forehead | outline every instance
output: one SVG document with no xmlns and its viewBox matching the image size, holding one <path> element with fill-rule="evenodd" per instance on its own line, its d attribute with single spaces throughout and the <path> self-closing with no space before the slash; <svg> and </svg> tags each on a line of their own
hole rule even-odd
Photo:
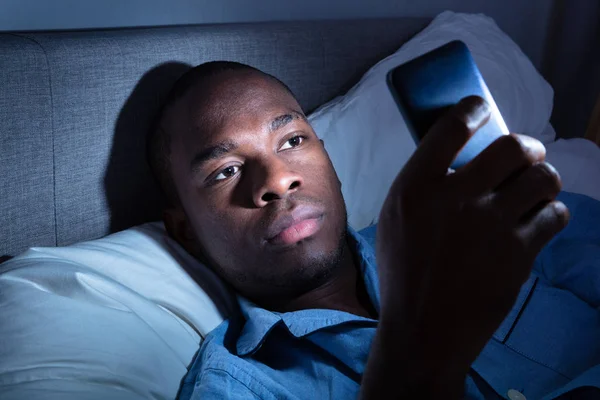
<svg viewBox="0 0 600 400">
<path fill-rule="evenodd" d="M 247 131 L 258 130 L 265 126 L 275 117 L 283 113 L 293 111 L 301 112 L 301 109 L 294 97 L 278 82 L 266 76 L 254 71 L 228 71 L 220 74 L 208 82 L 201 82 L 193 87 L 183 99 L 175 106 L 172 114 L 176 128 L 172 133 L 177 137 L 171 138 L 187 148 L 200 146 L 204 143 L 211 142 L 242 130 Z"/>
</svg>

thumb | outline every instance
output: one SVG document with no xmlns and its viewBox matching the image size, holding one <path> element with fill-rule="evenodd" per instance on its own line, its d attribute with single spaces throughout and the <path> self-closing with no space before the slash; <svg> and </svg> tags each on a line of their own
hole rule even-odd
<svg viewBox="0 0 600 400">
<path fill-rule="evenodd" d="M 483 98 L 476 96 L 470 96 L 463 99 L 435 122 L 423 139 L 411 159 L 419 171 L 430 176 L 446 175 L 448 169 L 458 154 L 477 130 L 488 122 L 490 115 L 490 108 Z"/>
</svg>

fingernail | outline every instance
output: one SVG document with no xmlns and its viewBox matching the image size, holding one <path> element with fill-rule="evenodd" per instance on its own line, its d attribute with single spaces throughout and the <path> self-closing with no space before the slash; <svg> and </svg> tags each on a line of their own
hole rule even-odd
<svg viewBox="0 0 600 400">
<path fill-rule="evenodd" d="M 566 205 L 560 201 L 554 201 L 553 204 L 556 215 L 558 215 L 562 218 L 564 225 L 568 225 L 567 224 L 570 218 L 570 212 Z"/>
<path fill-rule="evenodd" d="M 517 134 L 512 134 L 521 144 L 524 149 L 531 155 L 533 160 L 544 160 L 546 155 L 546 149 L 543 143 L 537 139 L 527 135 Z"/>
<path fill-rule="evenodd" d="M 470 96 L 462 99 L 459 103 L 461 107 L 464 107 L 466 119 L 466 123 L 469 129 L 477 129 L 487 122 L 490 115 L 491 111 L 490 105 L 482 98 L 478 96 Z"/>
<path fill-rule="evenodd" d="M 551 174 L 554 174 L 560 181 L 561 179 L 560 175 L 558 171 L 553 165 L 546 161 L 544 161 L 545 167 L 549 170 Z"/>
</svg>

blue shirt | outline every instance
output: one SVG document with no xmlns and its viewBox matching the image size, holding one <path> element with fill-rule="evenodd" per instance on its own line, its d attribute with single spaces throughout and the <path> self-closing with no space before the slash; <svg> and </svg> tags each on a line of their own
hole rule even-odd
<svg viewBox="0 0 600 400">
<path fill-rule="evenodd" d="M 600 325 L 600 203 L 584 196 L 563 193 L 560 197 L 570 209 L 572 217 L 570 225 L 548 245 L 536 260 L 534 272 L 522 289 L 514 307 L 473 365 L 466 382 L 466 397 L 470 399 L 504 399 L 510 389 L 516 389 L 529 399 L 554 398 L 600 399 Z M 335 310 L 314 309 L 283 313 L 268 311 L 240 297 L 241 313 L 224 322 L 207 336 L 181 387 L 179 399 L 347 399 L 356 398 L 378 321 Z M 358 234 L 349 228 L 349 241 L 356 254 L 367 291 L 377 312 L 380 304 L 374 246 L 376 229 L 372 227 Z"/>
</svg>

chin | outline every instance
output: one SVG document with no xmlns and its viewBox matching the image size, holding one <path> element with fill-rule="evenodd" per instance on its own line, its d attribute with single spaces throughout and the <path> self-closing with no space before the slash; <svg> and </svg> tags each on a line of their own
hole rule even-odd
<svg viewBox="0 0 600 400">
<path fill-rule="evenodd" d="M 332 226 L 325 226 L 317 234 L 311 237 L 295 243 L 286 249 L 281 249 L 275 258 L 279 259 L 277 264 L 282 265 L 289 265 L 292 276 L 296 270 L 299 275 L 304 275 L 304 278 L 320 276 L 326 274 L 329 270 L 334 269 L 340 261 L 345 244 L 346 234 L 346 228 L 334 230 Z"/>
</svg>

